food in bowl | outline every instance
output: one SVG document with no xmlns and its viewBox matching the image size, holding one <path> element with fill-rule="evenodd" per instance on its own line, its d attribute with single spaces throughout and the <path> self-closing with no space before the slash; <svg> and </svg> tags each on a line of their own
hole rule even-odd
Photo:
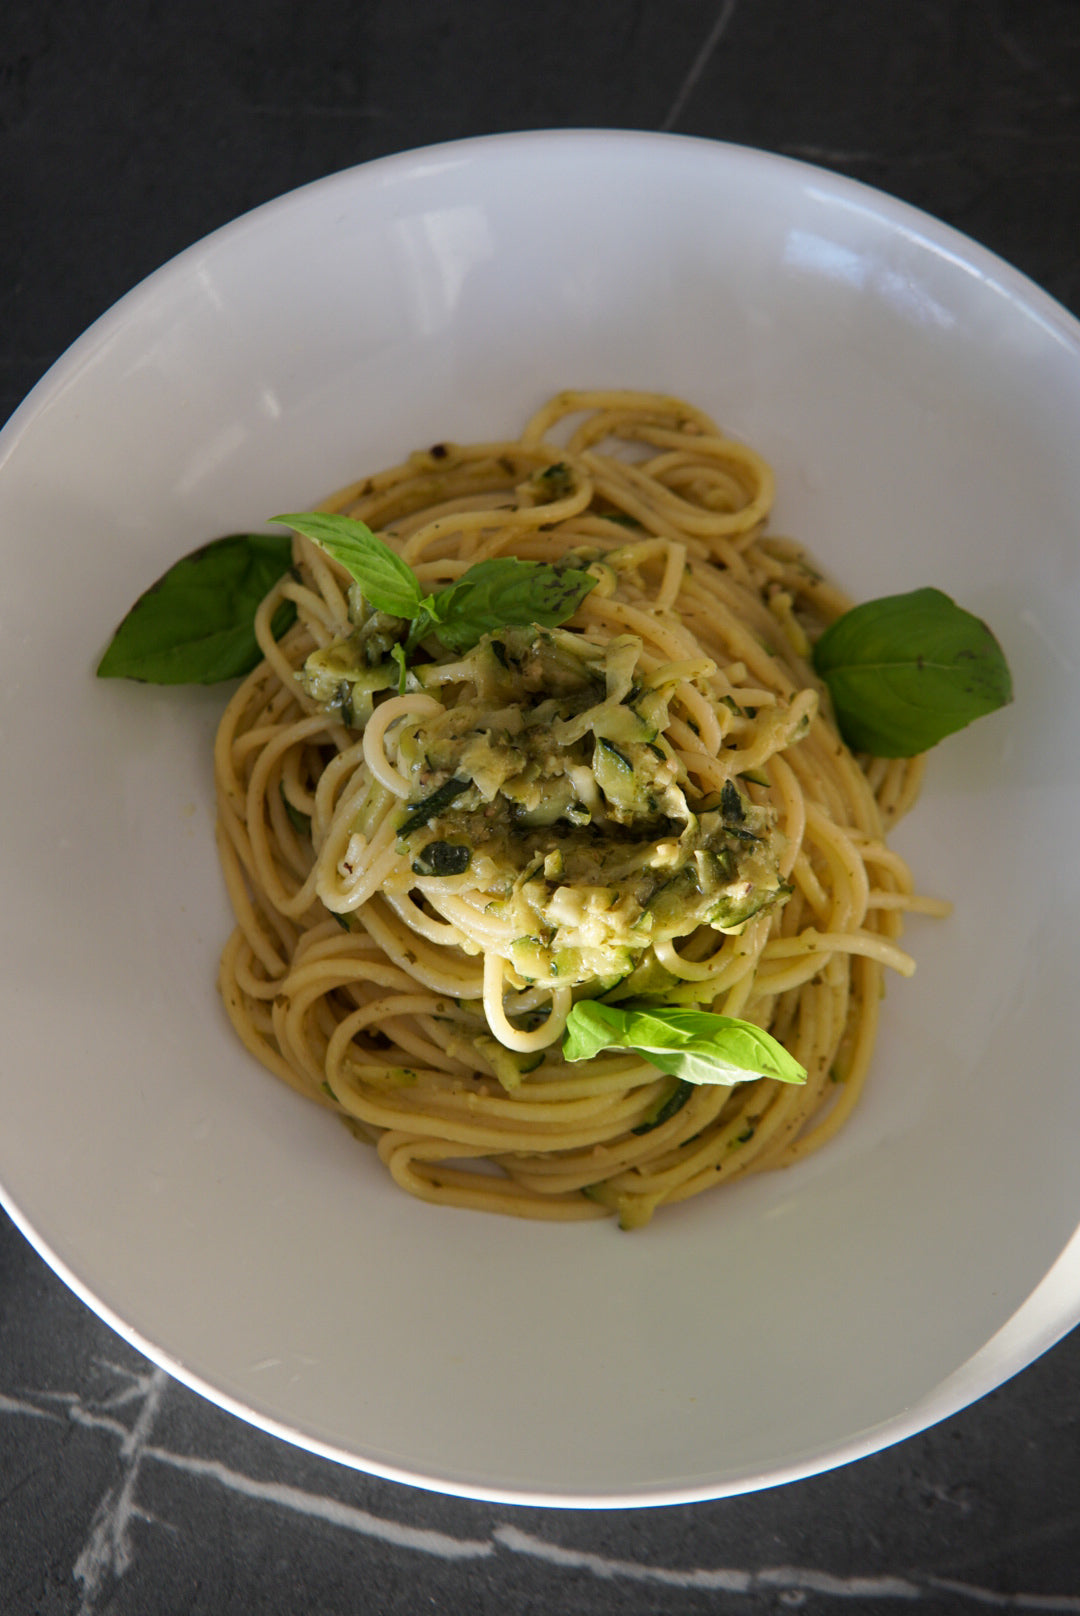
<svg viewBox="0 0 1080 1616">
<path fill-rule="evenodd" d="M 900 942 L 904 914 L 947 914 L 948 903 L 915 894 L 912 874 L 885 837 L 918 796 L 926 746 L 1011 697 L 1008 669 L 990 630 L 933 588 L 855 608 L 796 541 L 769 531 L 774 481 L 768 463 L 687 402 L 647 392 L 561 392 L 512 439 L 463 446 L 442 441 L 339 492 L 319 511 L 281 517 L 293 539 L 236 536 L 187 558 L 132 610 L 101 664 L 102 674 L 218 678 L 255 661 L 225 710 L 215 748 L 221 861 L 238 924 L 221 958 L 220 988 L 237 1034 L 270 1071 L 343 1118 L 403 1189 L 427 1201 L 536 1218 L 647 1222 L 658 1208 L 801 1159 L 832 1137 L 854 1110 L 871 1063 L 884 970 L 915 970 Z M 239 620 L 200 638 L 176 603 L 202 597 Z M 233 593 L 213 588 L 225 568 Z"/>
</svg>

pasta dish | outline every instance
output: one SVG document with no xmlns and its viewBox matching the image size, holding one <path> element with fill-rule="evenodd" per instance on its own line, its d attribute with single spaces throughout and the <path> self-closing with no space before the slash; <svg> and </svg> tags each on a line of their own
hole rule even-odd
<svg viewBox="0 0 1080 1616">
<path fill-rule="evenodd" d="M 811 659 L 812 642 L 851 605 L 794 540 L 768 533 L 774 479 L 766 462 L 684 401 L 639 392 L 566 392 L 551 400 L 512 441 L 435 445 L 336 494 L 321 510 L 359 519 L 408 564 L 427 600 L 450 599 L 461 580 L 499 624 L 495 559 L 545 564 L 576 591 L 571 616 L 487 626 L 470 645 L 373 605 L 344 565 L 297 531 L 292 566 L 261 605 L 255 624 L 264 659 L 235 692 L 220 725 L 215 752 L 220 853 L 236 921 L 219 973 L 224 1003 L 241 1040 L 271 1072 L 344 1119 L 403 1189 L 428 1201 L 539 1218 L 617 1217 L 623 1228 L 643 1225 L 657 1208 L 803 1157 L 834 1135 L 856 1106 L 872 1055 L 884 967 L 909 975 L 915 966 L 899 942 L 905 910 L 942 913 L 946 906 L 913 895 L 911 874 L 884 837 L 917 796 L 923 759 L 855 756 L 842 741 Z M 805 1080 L 694 1081 L 614 1041 L 585 1060 L 567 1056 L 566 1031 L 581 1004 L 615 1024 L 615 1011 L 711 1012 L 768 1031 L 805 1071 Z M 270 626 L 285 601 L 296 619 L 278 638 Z"/>
</svg>

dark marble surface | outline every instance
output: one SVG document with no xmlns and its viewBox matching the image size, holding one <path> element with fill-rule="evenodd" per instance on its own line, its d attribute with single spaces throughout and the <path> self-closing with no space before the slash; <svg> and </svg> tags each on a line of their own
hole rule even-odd
<svg viewBox="0 0 1080 1616">
<path fill-rule="evenodd" d="M 439 139 L 517 128 L 588 125 L 670 129 L 761 146 L 833 167 L 922 206 L 1007 257 L 1075 311 L 1080 311 L 1080 4 L 1067 0 L 550 0 L 542 7 L 495 0 L 329 0 L 167 4 L 146 0 L 8 0 L 0 15 L 0 409 L 4 417 L 91 319 L 173 253 L 255 203 L 354 162 Z M 658 1511 L 576 1513 L 470 1504 L 375 1480 L 308 1456 L 222 1415 L 143 1361 L 61 1285 L 7 1220 L 0 1218 L 0 1612 L 134 1616 L 242 1611 L 303 1612 L 661 1613 L 925 1609 L 1080 1612 L 1080 1334 L 1072 1335 L 1008 1385 L 932 1431 L 845 1470 L 746 1498 Z"/>
</svg>

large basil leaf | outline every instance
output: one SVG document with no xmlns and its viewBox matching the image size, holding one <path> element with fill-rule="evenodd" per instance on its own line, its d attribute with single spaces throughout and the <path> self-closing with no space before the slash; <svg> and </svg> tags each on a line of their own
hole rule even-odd
<svg viewBox="0 0 1080 1616">
<path fill-rule="evenodd" d="M 778 1041 L 752 1023 L 690 1008 L 643 1006 L 616 1006 L 584 999 L 573 1006 L 567 1020 L 562 1054 L 570 1062 L 586 1060 L 605 1050 L 622 1047 L 640 1054 L 661 1071 L 690 1083 L 728 1085 L 763 1077 L 791 1083 L 805 1083 L 807 1072 Z"/>
<path fill-rule="evenodd" d="M 119 626 L 98 667 L 97 676 L 126 678 L 160 684 L 213 683 L 244 675 L 256 666 L 262 655 L 254 633 L 253 618 L 258 606 L 291 563 L 291 541 L 283 535 L 239 534 L 216 539 L 176 563 L 138 599 Z M 288 602 L 274 615 L 274 635 L 282 634 L 296 615 Z"/>
<path fill-rule="evenodd" d="M 987 625 L 933 587 L 886 597 L 855 607 L 836 620 L 817 641 L 813 654 L 815 668 L 829 689 L 842 736 L 853 750 L 884 757 L 909 757 L 929 749 L 946 736 L 1013 700 L 1011 675 L 1000 646 Z"/>
</svg>

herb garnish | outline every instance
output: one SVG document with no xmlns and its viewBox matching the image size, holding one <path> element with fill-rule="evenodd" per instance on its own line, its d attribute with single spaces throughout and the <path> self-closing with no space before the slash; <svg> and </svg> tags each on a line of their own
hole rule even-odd
<svg viewBox="0 0 1080 1616">
<path fill-rule="evenodd" d="M 507 557 L 484 560 L 471 566 L 457 580 L 434 594 L 424 594 L 412 569 L 359 519 L 328 513 L 294 513 L 272 518 L 311 539 L 347 569 L 372 607 L 411 622 L 406 653 L 432 633 L 452 653 L 464 656 L 484 635 L 508 626 L 537 624 L 551 629 L 568 619 L 598 580 L 583 570 Z"/>
<path fill-rule="evenodd" d="M 983 715 L 1012 701 L 1012 678 L 1001 647 L 987 625 L 935 588 L 924 588 L 905 594 L 885 597 L 854 607 L 836 620 L 817 641 L 813 651 L 813 665 L 829 689 L 841 734 L 852 749 L 881 757 L 913 757 Z"/>
<path fill-rule="evenodd" d="M 807 1072 L 776 1039 L 752 1023 L 695 1009 L 647 1005 L 614 1006 L 595 1000 L 581 1000 L 572 1007 L 567 1020 L 563 1048 L 564 1059 L 573 1062 L 589 1059 L 604 1050 L 624 1048 L 644 1056 L 657 1069 L 692 1084 L 729 1085 L 762 1077 L 798 1084 L 806 1082 Z"/>
<path fill-rule="evenodd" d="M 244 675 L 257 665 L 262 656 L 253 627 L 255 610 L 291 564 L 291 542 L 281 535 L 235 534 L 214 540 L 177 562 L 136 601 L 122 621 L 97 668 L 98 677 L 122 677 L 158 684 L 214 683 Z M 286 601 L 274 616 L 271 630 L 278 639 L 295 619 L 295 606 Z"/>
</svg>

